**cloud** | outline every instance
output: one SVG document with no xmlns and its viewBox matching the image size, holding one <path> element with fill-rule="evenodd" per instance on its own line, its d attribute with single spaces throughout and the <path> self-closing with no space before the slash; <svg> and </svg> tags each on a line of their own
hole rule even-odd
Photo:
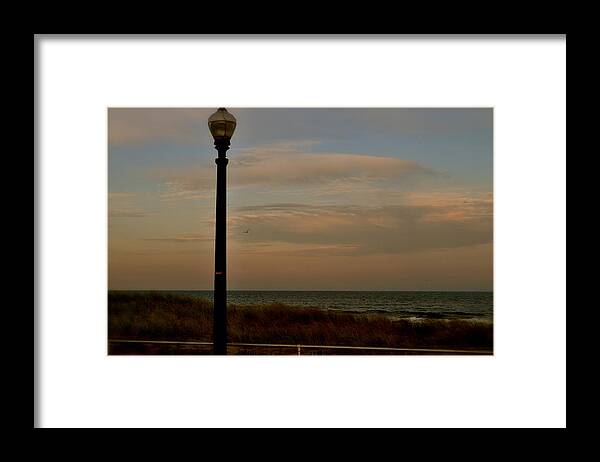
<svg viewBox="0 0 600 462">
<path fill-rule="evenodd" d="M 281 143 L 244 150 L 230 159 L 231 166 L 228 170 L 228 184 L 229 188 L 254 187 L 271 187 L 278 188 L 324 186 L 332 187 L 336 190 L 373 182 L 394 180 L 411 175 L 420 175 L 433 174 L 431 170 L 415 162 L 397 158 L 357 154 L 306 152 L 307 147 L 318 143 L 312 139 L 297 143 Z M 215 167 L 211 161 L 202 167 L 153 170 L 152 175 L 160 179 L 166 191 L 163 198 L 171 199 L 204 197 L 215 188 Z"/>
<path fill-rule="evenodd" d="M 239 119 L 235 137 L 242 140 L 267 140 L 314 137 L 322 139 L 340 139 L 356 136 L 363 138 L 394 136 L 437 135 L 443 133 L 451 136 L 478 133 L 491 137 L 492 117 L 492 108 L 273 108 L 228 108 Z M 208 131 L 207 120 L 215 108 L 108 108 L 109 145 L 145 144 L 158 142 L 185 145 L 201 144 L 207 146 L 212 146 L 212 139 Z"/>
<path fill-rule="evenodd" d="M 178 108 L 108 108 L 108 141 L 110 145 L 143 144 L 155 142 L 173 142 L 179 144 L 194 144 L 204 142 L 211 143 L 207 125 L 207 119 L 214 109 Z"/>
<path fill-rule="evenodd" d="M 214 239 L 213 237 L 209 237 L 201 235 L 187 234 L 183 234 L 185 235 L 180 235 L 172 237 L 143 238 L 139 240 L 146 241 L 173 242 L 178 243 L 204 242 L 213 241 Z"/>
<path fill-rule="evenodd" d="M 136 206 L 137 195 L 135 193 L 123 192 L 112 192 L 108 194 L 108 218 L 141 218 L 154 215 Z"/>
<path fill-rule="evenodd" d="M 310 245 L 306 248 L 288 248 L 289 252 L 297 254 L 346 255 L 413 252 L 434 249 L 445 249 L 489 243 L 492 239 L 492 226 L 491 203 L 478 199 L 472 199 L 477 204 L 417 205 L 397 205 L 374 207 L 350 205 L 315 206 L 287 203 L 240 207 L 234 210 L 230 219 L 231 234 L 238 237 L 240 229 L 250 229 L 241 242 L 249 246 L 255 243 L 287 243 L 293 245 Z"/>
<path fill-rule="evenodd" d="M 420 206 L 429 207 L 431 211 L 426 220 L 433 222 L 440 221 L 475 222 L 479 220 L 491 220 L 493 212 L 493 196 L 491 192 L 475 193 L 468 191 L 461 191 L 457 192 L 413 192 L 406 194 L 405 199 L 406 204 L 419 207 Z"/>
<path fill-rule="evenodd" d="M 110 209 L 108 215 L 109 217 L 114 218 L 139 218 L 151 216 L 152 214 L 146 212 L 140 211 L 130 210 Z"/>
<path fill-rule="evenodd" d="M 207 199 L 212 196 L 212 191 L 207 189 L 201 190 L 191 188 L 185 181 L 179 181 L 175 179 L 175 180 L 162 183 L 159 195 L 160 199 L 164 201 L 192 200 Z"/>
<path fill-rule="evenodd" d="M 389 157 L 381 157 L 353 154 L 325 153 L 266 152 L 253 151 L 242 155 L 239 159 L 233 159 L 231 164 L 238 168 L 232 169 L 231 178 L 232 185 L 308 185 L 324 183 L 340 179 L 375 180 L 394 179 L 410 173 L 423 173 L 427 170 L 415 162 Z"/>
</svg>

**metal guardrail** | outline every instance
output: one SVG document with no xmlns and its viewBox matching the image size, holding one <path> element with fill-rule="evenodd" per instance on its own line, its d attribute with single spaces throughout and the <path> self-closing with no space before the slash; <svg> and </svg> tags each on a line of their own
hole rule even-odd
<svg viewBox="0 0 600 462">
<path fill-rule="evenodd" d="M 368 347 L 345 346 L 331 345 L 315 345 L 293 344 L 271 344 L 249 343 L 228 343 L 228 346 L 241 347 L 256 347 L 293 348 L 297 350 L 297 354 L 301 355 L 301 349 L 326 349 L 363 350 L 396 351 L 421 353 L 446 353 L 484 355 L 493 355 L 493 351 L 489 350 L 467 350 L 445 349 L 415 348 Z M 115 343 L 132 344 L 136 343 L 149 344 L 197 345 L 208 346 L 212 346 L 213 342 L 177 341 L 155 340 L 131 340 L 109 339 L 109 343 Z"/>
</svg>

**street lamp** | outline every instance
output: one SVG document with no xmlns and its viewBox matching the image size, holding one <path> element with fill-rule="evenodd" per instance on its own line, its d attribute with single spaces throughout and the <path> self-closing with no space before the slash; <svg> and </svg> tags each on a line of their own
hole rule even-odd
<svg viewBox="0 0 600 462">
<path fill-rule="evenodd" d="M 221 355 L 227 355 L 227 323 L 226 300 L 226 167 L 228 163 L 226 153 L 230 145 L 230 140 L 236 126 L 236 118 L 224 108 L 220 108 L 208 118 L 209 129 L 214 139 L 214 145 L 219 155 L 215 160 L 217 167 L 216 204 L 215 250 L 214 299 L 214 323 L 213 330 L 214 354 Z"/>
</svg>

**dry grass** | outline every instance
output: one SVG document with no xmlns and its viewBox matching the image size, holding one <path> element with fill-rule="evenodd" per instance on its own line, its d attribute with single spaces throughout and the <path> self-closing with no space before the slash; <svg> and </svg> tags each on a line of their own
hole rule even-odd
<svg viewBox="0 0 600 462">
<path fill-rule="evenodd" d="M 380 315 L 369 315 L 327 311 L 316 308 L 293 307 L 281 304 L 242 306 L 229 304 L 228 309 L 228 327 L 229 341 L 236 343 L 266 343 L 321 345 L 367 346 L 407 348 L 493 349 L 493 329 L 491 324 L 464 320 L 443 320 L 435 319 L 418 321 L 406 319 L 396 320 Z M 201 341 L 212 342 L 212 302 L 202 298 L 154 293 L 130 293 L 108 292 L 108 331 L 110 339 Z"/>
</svg>

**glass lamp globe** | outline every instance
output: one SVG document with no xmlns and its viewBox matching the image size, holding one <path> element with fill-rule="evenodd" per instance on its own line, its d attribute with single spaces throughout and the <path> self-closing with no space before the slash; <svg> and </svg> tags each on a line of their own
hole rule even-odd
<svg viewBox="0 0 600 462">
<path fill-rule="evenodd" d="M 224 108 L 220 108 L 209 117 L 208 122 L 209 129 L 215 141 L 229 141 L 235 131 L 236 123 L 236 118 Z"/>
</svg>

